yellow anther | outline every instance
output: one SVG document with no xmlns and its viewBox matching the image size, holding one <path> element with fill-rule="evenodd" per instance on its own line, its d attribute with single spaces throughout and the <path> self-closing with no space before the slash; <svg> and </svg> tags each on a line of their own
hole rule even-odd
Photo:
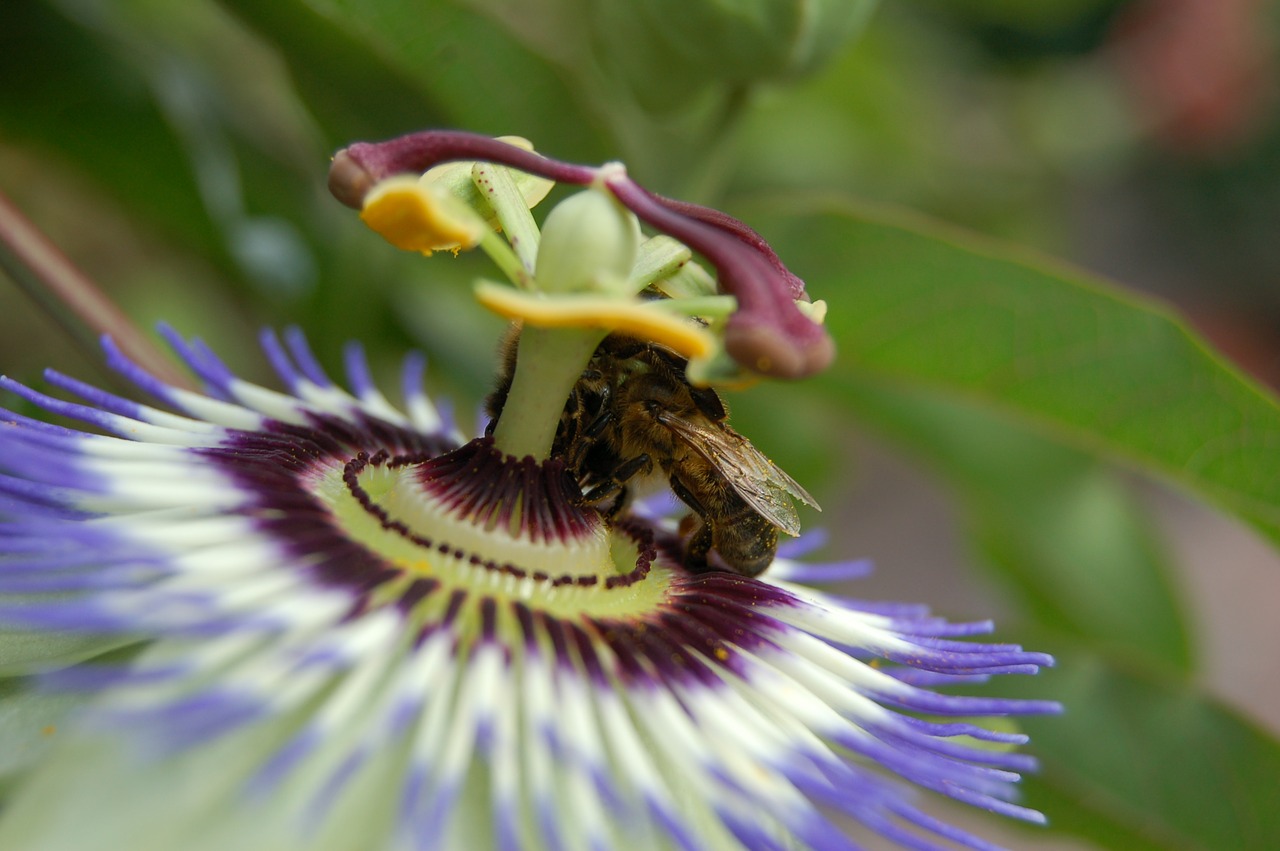
<svg viewBox="0 0 1280 851">
<path fill-rule="evenodd" d="M 624 333 L 637 338 L 657 342 L 688 358 L 708 357 L 715 349 L 714 339 L 709 332 L 683 318 L 664 311 L 653 304 L 598 295 L 567 295 L 544 297 L 520 292 L 505 286 L 481 281 L 475 287 L 476 299 L 488 309 L 508 319 L 520 320 L 531 326 L 546 328 L 592 328 Z"/>
<path fill-rule="evenodd" d="M 446 191 L 423 183 L 417 177 L 405 175 L 389 178 L 378 183 L 366 195 L 361 213 L 362 220 L 394 246 L 406 250 L 419 251 L 426 255 L 439 250 L 468 250 L 476 246 L 486 233 L 487 227 L 479 216 Z"/>
</svg>

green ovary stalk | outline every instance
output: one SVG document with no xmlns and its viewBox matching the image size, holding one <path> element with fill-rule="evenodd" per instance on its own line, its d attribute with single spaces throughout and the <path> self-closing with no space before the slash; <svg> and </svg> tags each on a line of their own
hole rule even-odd
<svg viewBox="0 0 1280 851">
<path fill-rule="evenodd" d="M 525 327 L 521 334 L 512 384 L 494 432 L 495 447 L 515 457 L 531 456 L 538 461 L 549 457 L 566 401 L 598 345 L 605 335 L 604 331 L 592 329 L 545 329 Z"/>
</svg>

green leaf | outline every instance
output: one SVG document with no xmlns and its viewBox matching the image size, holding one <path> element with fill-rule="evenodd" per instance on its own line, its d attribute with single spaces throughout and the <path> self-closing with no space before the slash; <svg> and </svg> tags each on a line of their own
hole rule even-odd
<svg viewBox="0 0 1280 851">
<path fill-rule="evenodd" d="M 1240 716 L 1202 693 L 1186 681 L 1075 650 L 1053 647 L 1059 667 L 1028 680 L 1001 682 L 1001 694 L 1049 696 L 1066 704 L 1064 716 L 1027 718 L 1021 725 L 1033 736 L 1030 750 L 1042 760 L 1042 772 L 1025 780 L 1026 803 L 1046 812 L 1054 829 L 1083 835 L 1103 847 L 1263 851 L 1280 847 L 1280 808 L 1276 808 L 1276 778 L 1280 777 L 1280 743 Z"/>
<path fill-rule="evenodd" d="M 501 26 L 454 3 L 409 4 L 395 0 L 325 0 L 263 4 L 242 0 L 219 0 L 276 45 L 306 85 L 305 92 L 323 106 L 322 115 L 362 116 L 361 121 L 384 128 L 381 132 L 400 133 L 442 123 L 484 133 L 523 135 L 560 156 L 599 158 L 606 150 L 594 128 L 575 118 L 582 110 L 558 72 L 511 37 Z M 330 45 L 347 61 L 336 64 L 325 55 Z M 335 132 L 352 125 L 345 121 Z"/>
<path fill-rule="evenodd" d="M 75 163 L 137 211 L 165 226 L 202 250 L 215 251 L 216 232 L 203 206 L 185 154 L 152 98 L 146 78 L 110 49 L 109 40 L 76 25 L 41 2 L 8 4 L 0 34 L 0 117 L 7 140 L 43 147 L 45 151 Z"/>
<path fill-rule="evenodd" d="M 714 0 L 646 0 L 636 5 L 643 6 L 658 36 L 691 66 L 722 79 L 746 81 L 775 81 L 813 72 L 827 62 L 851 40 L 869 20 L 878 0 L 819 0 L 758 0 L 728 4 Z"/>
<path fill-rule="evenodd" d="M 295 223 L 315 218 L 311 211 L 326 157 L 274 54 L 217 7 L 207 2 L 167 4 L 133 0 L 119 3 L 25 3 L 17 6 L 0 39 L 0 118 L 16 140 L 34 148 L 53 169 L 64 160 L 116 197 L 124 206 L 238 279 L 250 279 L 277 298 L 307 290 L 314 280 L 314 256 Z M 84 229 L 98 227 L 88 214 L 77 222 L 78 199 L 67 199 L 65 216 Z"/>
<path fill-rule="evenodd" d="M 860 418 L 928 460 L 957 492 L 968 522 L 969 532 L 993 567 L 1004 588 L 1021 607 L 1023 617 L 1041 627 L 1073 635 L 1082 644 L 1184 672 L 1191 668 L 1191 646 L 1167 561 L 1141 511 L 1120 481 L 1097 459 L 1049 441 L 989 411 L 950 400 L 928 390 L 904 388 L 845 376 L 830 381 L 837 397 L 847 401 Z"/>
<path fill-rule="evenodd" d="M 240 0 L 219 0 L 220 4 L 274 45 L 287 65 L 300 95 L 325 131 L 328 145 L 336 147 L 358 139 L 379 139 L 422 126 L 436 125 L 446 120 L 443 107 L 391 58 L 375 48 L 362 33 L 344 27 L 309 4 L 297 0 L 257 3 Z"/>
<path fill-rule="evenodd" d="M 828 322 L 841 350 L 829 380 L 837 387 L 847 378 L 927 387 L 1016 416 L 1057 440 L 1106 454 L 1159 475 L 1245 519 L 1275 541 L 1280 541 L 1280 412 L 1275 400 L 1224 362 L 1163 307 L 1109 286 L 1082 272 L 929 223 L 864 208 L 839 199 L 774 200 L 763 214 L 752 216 L 817 296 L 832 301 Z"/>
<path fill-rule="evenodd" d="M 708 0 L 608 0 L 593 7 L 598 55 L 612 69 L 623 77 L 623 83 L 657 108 L 665 98 L 669 105 L 681 102 L 692 93 L 712 84 L 749 85 L 792 78 L 812 71 L 824 64 L 859 31 L 875 7 L 875 0 L 826 0 L 817 3 L 794 0 L 752 0 L 730 4 Z"/>
<path fill-rule="evenodd" d="M 655 185 L 670 187 L 707 178 L 698 169 L 714 151 L 715 141 L 747 104 L 746 90 L 762 81 L 794 77 L 824 63 L 861 28 L 875 1 L 806 3 L 789 0 L 755 0 L 750 4 L 631 2 L 584 3 L 579 0 L 456 0 L 417 6 L 397 0 L 285 0 L 273 4 L 219 0 L 226 7 L 280 48 L 307 100 L 336 142 L 446 124 L 495 135 L 514 133 L 531 138 L 538 148 L 568 159 L 594 163 L 622 156 L 634 174 Z"/>
</svg>

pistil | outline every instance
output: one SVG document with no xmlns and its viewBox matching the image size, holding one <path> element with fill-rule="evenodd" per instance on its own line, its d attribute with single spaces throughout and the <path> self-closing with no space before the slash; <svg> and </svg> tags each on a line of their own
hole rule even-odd
<svg viewBox="0 0 1280 851">
<path fill-rule="evenodd" d="M 516 369 L 502 415 L 494 431 L 495 445 L 504 452 L 519 457 L 530 456 L 539 460 L 548 458 L 567 400 L 605 332 L 592 329 L 545 329 L 526 327 L 522 331 L 518 349 Z"/>
</svg>

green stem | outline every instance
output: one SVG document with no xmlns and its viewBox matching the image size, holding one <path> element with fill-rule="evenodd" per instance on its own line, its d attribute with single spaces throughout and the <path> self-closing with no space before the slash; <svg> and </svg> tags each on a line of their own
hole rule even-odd
<svg viewBox="0 0 1280 851">
<path fill-rule="evenodd" d="M 518 457 L 531 456 L 539 461 L 549 457 L 566 401 L 606 332 L 592 329 L 578 330 L 526 328 L 522 330 L 517 352 L 517 363 L 511 386 L 494 434 L 495 446 L 508 454 Z"/>
<path fill-rule="evenodd" d="M 480 240 L 479 246 L 500 269 L 514 285 L 523 290 L 528 290 L 532 288 L 533 277 L 505 239 L 486 225 L 484 236 Z"/>
<path fill-rule="evenodd" d="M 717 295 L 660 300 L 652 303 L 654 307 L 680 316 L 696 316 L 713 319 L 725 319 L 737 310 L 737 300 L 732 296 Z"/>
<path fill-rule="evenodd" d="M 528 205 L 509 169 L 478 162 L 473 169 L 473 179 L 478 190 L 487 197 L 510 247 L 519 259 L 528 280 L 535 267 L 540 234 Z M 529 288 L 529 281 L 512 280 L 523 288 Z"/>
</svg>

